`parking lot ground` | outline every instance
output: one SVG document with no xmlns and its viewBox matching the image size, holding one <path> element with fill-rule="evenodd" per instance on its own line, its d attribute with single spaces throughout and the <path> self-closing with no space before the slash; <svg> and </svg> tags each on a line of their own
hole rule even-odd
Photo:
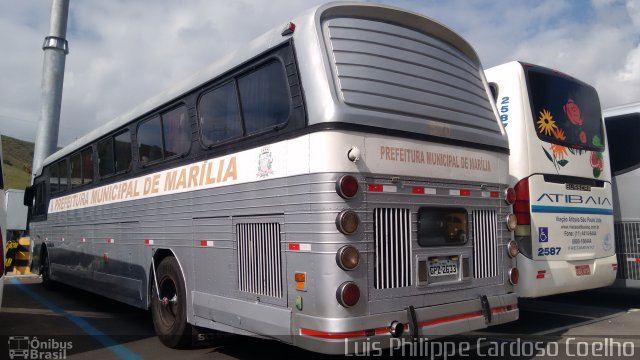
<svg viewBox="0 0 640 360">
<path fill-rule="evenodd" d="M 239 336 L 228 336 L 200 342 L 193 348 L 179 350 L 166 348 L 156 337 L 149 312 L 66 286 L 61 286 L 52 291 L 43 289 L 37 276 L 5 277 L 4 297 L 0 314 L 0 358 L 9 358 L 11 354 L 17 359 L 50 358 L 87 359 L 93 360 L 121 358 L 130 359 L 245 359 L 278 357 L 311 359 L 334 358 L 312 353 L 275 341 Z M 556 359 L 586 357 L 640 358 L 640 292 L 616 292 L 605 290 L 561 295 L 532 300 L 523 299 L 520 303 L 520 321 L 451 337 L 437 339 L 430 343 L 451 344 L 455 348 L 453 353 L 420 350 L 404 348 L 385 355 L 395 357 L 412 354 L 419 358 L 472 358 L 496 356 L 529 359 Z M 23 356 L 26 349 L 37 352 Z"/>
</svg>

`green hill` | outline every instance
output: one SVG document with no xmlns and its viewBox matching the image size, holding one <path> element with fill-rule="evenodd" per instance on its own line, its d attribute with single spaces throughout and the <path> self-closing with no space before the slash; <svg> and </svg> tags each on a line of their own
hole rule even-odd
<svg viewBox="0 0 640 360">
<path fill-rule="evenodd" d="M 30 183 L 31 169 L 34 150 L 34 144 L 29 142 L 2 135 L 2 150 L 4 167 L 5 185 L 5 189 L 25 189 Z"/>
</svg>

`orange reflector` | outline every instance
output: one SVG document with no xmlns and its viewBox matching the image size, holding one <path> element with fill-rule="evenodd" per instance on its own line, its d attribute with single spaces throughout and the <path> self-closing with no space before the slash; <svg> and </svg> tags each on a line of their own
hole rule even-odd
<svg viewBox="0 0 640 360">
<path fill-rule="evenodd" d="M 305 282 L 306 280 L 306 274 L 304 273 L 295 273 L 294 277 L 296 282 Z"/>
<path fill-rule="evenodd" d="M 296 283 L 296 289 L 299 290 L 305 290 L 305 283 L 301 282 L 297 282 L 299 283 Z"/>
</svg>

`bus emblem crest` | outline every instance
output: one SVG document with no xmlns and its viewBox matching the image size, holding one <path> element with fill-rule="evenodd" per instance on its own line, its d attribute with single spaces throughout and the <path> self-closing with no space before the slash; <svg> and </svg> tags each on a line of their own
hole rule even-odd
<svg viewBox="0 0 640 360">
<path fill-rule="evenodd" d="M 272 167 L 273 159 L 271 151 L 269 147 L 263 147 L 259 154 L 258 161 L 258 171 L 256 175 L 257 178 L 265 178 L 274 173 L 273 172 Z"/>
</svg>

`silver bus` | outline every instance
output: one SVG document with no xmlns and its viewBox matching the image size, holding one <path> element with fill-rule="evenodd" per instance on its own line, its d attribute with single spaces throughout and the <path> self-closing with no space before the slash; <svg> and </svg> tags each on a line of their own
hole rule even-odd
<svg viewBox="0 0 640 360">
<path fill-rule="evenodd" d="M 609 143 L 613 184 L 615 233 L 615 245 L 619 263 L 615 287 L 640 288 L 640 205 L 640 193 L 637 188 L 640 181 L 640 143 L 638 139 L 640 135 L 640 102 L 609 108 L 604 111 L 608 143 Z"/>
<path fill-rule="evenodd" d="M 102 126 L 45 159 L 33 182 L 30 230 L 35 246 L 34 263 L 47 287 L 61 281 L 151 311 L 156 330 L 162 342 L 171 348 L 188 344 L 193 326 L 249 336 L 271 337 L 312 351 L 341 354 L 366 341 L 379 341 L 388 348 L 392 339 L 407 335 L 432 337 L 459 333 L 516 320 L 519 314 L 513 284 L 519 280 L 514 258 L 519 253 L 512 233 L 516 223 L 508 201 L 514 201 L 513 189 L 507 189 L 508 141 L 498 119 L 477 53 L 461 36 L 427 17 L 391 7 L 358 3 L 330 3 L 313 9 L 219 60 L 190 80 Z"/>
</svg>

